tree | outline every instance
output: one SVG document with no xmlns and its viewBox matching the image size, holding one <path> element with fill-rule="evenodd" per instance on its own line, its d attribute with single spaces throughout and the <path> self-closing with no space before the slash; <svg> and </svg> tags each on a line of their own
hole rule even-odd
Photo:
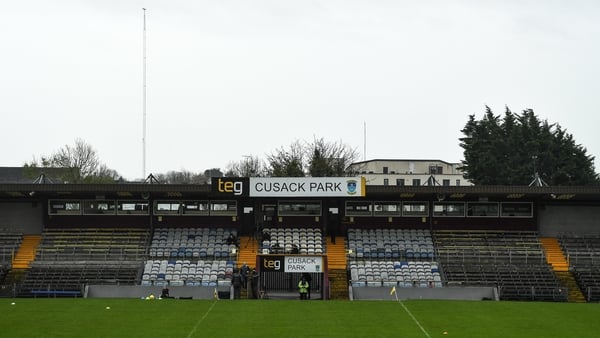
<svg viewBox="0 0 600 338">
<path fill-rule="evenodd" d="M 205 174 L 196 173 L 185 170 L 179 171 L 169 171 L 165 174 L 159 174 L 155 175 L 157 181 L 163 184 L 205 184 L 208 180 L 209 177 L 206 177 Z"/>
<path fill-rule="evenodd" d="M 460 145 L 464 150 L 464 159 L 460 168 L 464 171 L 464 177 L 479 185 L 527 185 L 532 181 L 536 172 L 548 185 L 579 185 L 600 184 L 600 179 L 594 168 L 594 157 L 586 154 L 587 150 L 581 145 L 576 143 L 572 135 L 567 133 L 559 124 L 551 124 L 546 120 L 540 120 L 532 109 L 524 110 L 521 115 L 512 113 L 507 106 L 504 117 L 496 116 L 488 106 L 482 120 L 476 120 L 474 115 L 470 115 L 466 124 L 462 131 L 464 137 L 460 138 Z"/>
<path fill-rule="evenodd" d="M 230 162 L 227 167 L 225 174 L 225 176 L 230 177 L 248 177 L 267 176 L 268 171 L 264 163 L 261 159 L 256 156 L 245 156 L 243 160 L 236 162 Z"/>
<path fill-rule="evenodd" d="M 121 176 L 114 170 L 110 169 L 105 165 L 100 162 L 96 150 L 90 145 L 83 140 L 78 138 L 73 146 L 66 145 L 49 156 L 42 156 L 39 162 L 34 157 L 33 161 L 24 165 L 25 168 L 46 168 L 61 169 L 60 171 L 54 170 L 60 177 L 63 182 L 74 183 L 112 183 Z"/>
<path fill-rule="evenodd" d="M 221 168 L 212 168 L 210 169 L 206 169 L 204 172 L 204 176 L 208 178 L 215 177 L 223 177 L 223 175 L 224 175 L 220 169 Z"/>
<path fill-rule="evenodd" d="M 313 177 L 323 177 L 346 176 L 346 170 L 359 156 L 358 152 L 354 149 L 344 144 L 340 141 L 336 142 L 326 142 L 323 138 L 317 139 L 315 138 L 312 144 L 307 145 L 310 152 L 308 167 L 309 174 Z"/>
<path fill-rule="evenodd" d="M 291 144 L 287 150 L 282 147 L 274 151 L 274 152 L 267 156 L 267 160 L 269 165 L 269 175 L 275 177 L 301 177 L 305 176 L 304 167 L 305 150 L 304 149 L 299 141 L 296 141 Z"/>
</svg>

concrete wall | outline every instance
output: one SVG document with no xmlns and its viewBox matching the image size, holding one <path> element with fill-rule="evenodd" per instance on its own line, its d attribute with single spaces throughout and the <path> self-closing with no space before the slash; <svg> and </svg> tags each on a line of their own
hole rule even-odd
<svg viewBox="0 0 600 338">
<path fill-rule="evenodd" d="M 567 233 L 583 235 L 584 234 L 600 234 L 600 205 L 596 206 L 569 206 L 547 205 L 539 210 L 540 236 L 547 237 L 556 237 L 562 234 Z"/>
<path fill-rule="evenodd" d="M 157 297 L 161 295 L 162 287 L 158 286 L 123 286 L 101 285 L 88 285 L 84 296 L 88 298 L 141 298 L 153 294 Z M 169 286 L 169 293 L 171 297 L 176 298 L 184 297 L 185 298 L 192 297 L 192 299 L 214 299 L 214 287 L 203 287 Z M 230 287 L 217 287 L 217 292 L 230 291 Z"/>
<path fill-rule="evenodd" d="M 0 204 L 0 228 L 14 229 L 22 232 L 25 234 L 41 234 L 43 227 L 43 211 L 44 209 L 41 203 L 23 202 L 4 202 Z"/>
<path fill-rule="evenodd" d="M 424 299 L 449 300 L 479 300 L 488 299 L 492 300 L 497 298 L 495 295 L 494 288 L 490 287 L 454 287 L 432 288 L 396 288 L 397 295 L 399 300 Z M 390 294 L 391 287 L 351 287 L 351 300 L 395 300 L 395 296 Z"/>
</svg>

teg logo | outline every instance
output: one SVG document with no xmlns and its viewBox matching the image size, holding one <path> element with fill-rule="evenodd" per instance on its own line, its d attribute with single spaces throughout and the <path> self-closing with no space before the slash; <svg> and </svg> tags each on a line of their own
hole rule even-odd
<svg viewBox="0 0 600 338">
<path fill-rule="evenodd" d="M 281 261 L 276 259 L 272 260 L 268 259 L 264 259 L 263 264 L 264 268 L 268 269 L 279 270 L 280 270 L 281 266 Z"/>
<path fill-rule="evenodd" d="M 237 196 L 238 195 L 242 195 L 243 191 L 243 182 L 239 181 L 224 181 L 220 178 L 219 177 L 217 184 L 217 188 L 219 192 L 224 193 L 232 193 Z"/>
</svg>

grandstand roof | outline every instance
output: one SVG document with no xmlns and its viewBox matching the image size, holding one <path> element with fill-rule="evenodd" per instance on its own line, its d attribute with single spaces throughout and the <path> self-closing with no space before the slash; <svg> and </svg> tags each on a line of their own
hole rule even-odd
<svg viewBox="0 0 600 338">
<path fill-rule="evenodd" d="M 600 186 L 544 186 L 540 187 L 518 186 L 366 186 L 366 198 L 406 199 L 431 198 L 441 200 L 477 200 L 488 198 L 514 200 L 530 200 L 534 199 L 564 201 L 600 201 Z M 35 196 L 44 196 L 53 198 L 86 197 L 102 195 L 106 198 L 116 197 L 123 198 L 139 198 L 150 193 L 155 198 L 165 198 L 176 199 L 190 196 L 199 197 L 207 197 L 211 195 L 211 185 L 183 184 L 159 184 L 137 183 L 105 184 L 44 184 L 22 183 L 0 183 L 0 199 L 16 199 L 31 198 Z"/>
</svg>

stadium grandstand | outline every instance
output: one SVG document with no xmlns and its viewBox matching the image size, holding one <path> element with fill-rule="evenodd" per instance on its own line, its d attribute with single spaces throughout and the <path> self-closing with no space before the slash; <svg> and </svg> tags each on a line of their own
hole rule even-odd
<svg viewBox="0 0 600 338">
<path fill-rule="evenodd" d="M 195 185 L 160 184 L 151 180 L 143 183 L 87 184 L 64 184 L 49 180 L 0 182 L 0 297 L 143 297 L 149 294 L 159 295 L 165 287 L 173 298 L 209 299 L 234 297 L 234 275 L 246 263 L 250 270 L 240 298 L 298 299 L 297 285 L 302 276 L 310 280 L 310 300 L 344 299 L 357 300 L 390 299 L 391 289 L 401 299 L 477 299 L 566 302 L 596 302 L 600 300 L 600 187 L 583 187 L 366 184 L 365 177 L 298 178 L 213 178 L 211 184 Z"/>
</svg>

